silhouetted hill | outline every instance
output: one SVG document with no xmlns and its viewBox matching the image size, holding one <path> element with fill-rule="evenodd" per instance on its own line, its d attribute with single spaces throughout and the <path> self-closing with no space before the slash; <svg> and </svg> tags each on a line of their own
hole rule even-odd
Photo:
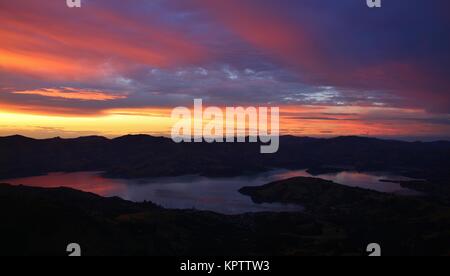
<svg viewBox="0 0 450 276">
<path fill-rule="evenodd" d="M 59 138 L 39 140 L 18 136 L 4 137 L 0 138 L 0 178 L 7 178 L 41 174 L 57 171 L 105 171 L 108 176 L 113 177 L 136 178 L 158 176 L 175 176 L 189 174 L 198 174 L 210 176 L 227 176 L 261 172 L 272 168 L 309 169 L 313 173 L 335 172 L 340 170 L 379 171 L 389 171 L 421 178 L 448 178 L 450 174 L 450 142 L 415 143 L 358 137 L 339 137 L 331 139 L 306 138 L 289 136 L 281 137 L 279 153 L 262 156 L 259 144 L 226 143 L 218 144 L 197 143 L 175 144 L 171 139 L 141 135 L 128 135 L 114 139 L 93 136 L 74 139 L 63 139 Z"/>
<path fill-rule="evenodd" d="M 305 211 L 317 220 L 335 225 L 344 233 L 347 239 L 345 244 L 362 245 L 375 242 L 381 245 L 385 254 L 402 255 L 449 255 L 450 234 L 447 230 L 450 226 L 450 209 L 447 204 L 441 204 L 430 198 L 406 197 L 349 187 L 337 184 L 333 182 L 314 178 L 298 177 L 275 182 L 259 187 L 245 187 L 240 190 L 241 193 L 250 196 L 256 203 L 272 203 L 276 202 L 301 204 L 305 207 Z"/>
<path fill-rule="evenodd" d="M 68 244 L 75 242 L 81 245 L 83 255 L 220 256 L 339 255 L 367 255 L 366 248 L 369 243 L 377 242 L 382 245 L 383 255 L 449 255 L 450 236 L 448 230 L 450 226 L 450 208 L 425 199 L 402 197 L 342 186 L 331 182 L 312 178 L 295 178 L 259 187 L 246 188 L 241 191 L 252 196 L 257 202 L 286 202 L 303 204 L 307 211 L 303 213 L 259 213 L 230 216 L 192 210 L 169 210 L 158 207 L 151 203 L 134 203 L 116 198 L 104 198 L 91 194 L 63 188 L 47 189 L 0 184 L 0 255 L 68 255 L 65 251 Z"/>
<path fill-rule="evenodd" d="M 268 213 L 228 216 L 192 210 L 168 210 L 157 207 L 150 203 L 137 204 L 116 198 L 110 199 L 68 189 L 43 189 L 0 184 L 0 242 L 1 246 L 0 255 L 68 255 L 65 251 L 68 244 L 75 242 L 81 245 L 83 255 L 136 255 L 165 256 L 229 256 L 318 255 L 363 254 L 360 250 L 342 244 L 342 237 L 327 234 L 332 227 L 315 220 L 311 217 L 300 213 L 284 214 L 274 214 Z"/>
</svg>

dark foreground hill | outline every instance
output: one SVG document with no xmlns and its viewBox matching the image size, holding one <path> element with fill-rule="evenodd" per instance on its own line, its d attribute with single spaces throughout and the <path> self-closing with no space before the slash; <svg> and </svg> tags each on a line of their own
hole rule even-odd
<svg viewBox="0 0 450 276">
<path fill-rule="evenodd" d="M 432 196 L 414 197 L 404 197 L 344 186 L 315 178 L 298 177 L 272 183 L 259 187 L 245 187 L 240 190 L 241 193 L 250 196 L 256 203 L 295 203 L 303 205 L 307 213 L 319 221 L 324 221 L 337 226 L 346 236 L 345 244 L 357 244 L 363 242 L 369 243 L 374 242 L 381 245 L 385 253 L 396 255 L 434 255 L 439 254 L 450 255 L 450 210 L 448 201 L 441 201 Z"/>
<path fill-rule="evenodd" d="M 303 213 L 264 213 L 229 216 L 192 210 L 167 210 L 150 203 L 134 203 L 115 198 L 105 198 L 69 189 L 48 189 L 0 185 L 0 255 L 66 255 L 65 249 L 69 243 L 80 243 L 83 255 L 107 255 L 222 256 L 351 255 L 367 255 L 366 248 L 369 243 L 380 243 L 384 255 L 450 255 L 450 208 L 425 198 L 407 198 L 347 187 L 318 179 L 296 178 L 255 188 L 244 188 L 241 192 L 251 196 L 256 202 L 291 202 L 303 204 L 307 210 Z"/>
<path fill-rule="evenodd" d="M 388 171 L 419 178 L 434 179 L 450 179 L 450 142 L 414 143 L 357 137 L 342 137 L 331 139 L 302 138 L 289 136 L 281 137 L 279 153 L 262 156 L 259 144 L 205 144 L 174 144 L 171 139 L 139 135 L 108 139 L 101 137 L 85 137 L 74 139 L 59 139 L 36 140 L 20 136 L 0 137 L 0 179 L 42 174 L 58 171 L 105 171 L 108 177 L 137 178 L 159 176 L 176 176 L 190 174 L 199 174 L 209 176 L 232 176 L 265 171 L 272 168 L 308 169 L 314 174 L 344 170 L 375 171 Z"/>
<path fill-rule="evenodd" d="M 338 233 L 327 234 L 334 231 L 334 226 L 330 226 L 304 214 L 252 214 L 236 216 L 228 216 L 191 210 L 167 210 L 148 203 L 139 204 L 129 202 L 116 198 L 103 198 L 90 194 L 68 189 L 47 189 L 24 187 L 15 187 L 4 184 L 0 186 L 0 255 L 68 255 L 65 251 L 69 243 L 80 243 L 83 255 L 146 255 L 181 256 L 200 255 L 204 256 L 225 255 L 233 256 L 284 255 L 347 254 L 361 254 L 360 250 L 341 245 L 342 236 Z"/>
</svg>

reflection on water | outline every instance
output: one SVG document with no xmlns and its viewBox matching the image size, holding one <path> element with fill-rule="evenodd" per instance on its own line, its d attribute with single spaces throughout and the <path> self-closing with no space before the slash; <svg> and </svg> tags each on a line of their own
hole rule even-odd
<svg viewBox="0 0 450 276">
<path fill-rule="evenodd" d="M 322 175 L 319 177 L 327 180 L 331 180 L 337 183 L 342 183 L 347 186 L 356 187 L 373 190 L 381 192 L 396 194 L 408 196 L 413 196 L 420 195 L 421 193 L 407 188 L 403 188 L 400 184 L 394 183 L 381 182 L 380 180 L 408 181 L 413 179 L 404 177 L 396 176 L 391 174 L 379 173 L 369 174 L 349 172 L 341 172 L 343 173 Z"/>
<path fill-rule="evenodd" d="M 1 181 L 9 184 L 51 188 L 62 186 L 93 193 L 103 196 L 117 196 L 124 199 L 138 202 L 145 201 L 151 201 L 167 208 L 186 209 L 192 208 L 213 211 L 228 214 L 237 214 L 249 212 L 290 212 L 301 211 L 302 207 L 297 205 L 275 204 L 254 204 L 249 197 L 241 195 L 238 190 L 245 186 L 260 186 L 275 181 L 298 176 L 310 176 L 306 171 L 295 171 L 277 170 L 253 176 L 247 176 L 227 178 L 212 178 L 196 176 L 189 176 L 145 179 L 135 180 L 108 179 L 101 176 L 101 172 L 57 173 L 53 173 L 45 176 L 41 176 L 7 180 Z M 321 175 L 320 178 L 334 181 L 338 183 L 354 187 L 358 187 L 390 193 L 395 193 L 407 195 L 414 195 L 418 193 L 402 187 L 398 184 L 380 182 L 379 179 L 406 180 L 387 174 L 368 174 L 349 172 Z"/>
<path fill-rule="evenodd" d="M 305 171 L 288 171 L 277 176 L 282 179 L 286 179 L 298 176 L 315 177 L 335 182 L 346 186 L 355 187 L 387 193 L 409 196 L 416 196 L 422 194 L 418 192 L 404 187 L 397 183 L 391 183 L 383 182 L 380 180 L 406 181 L 413 180 L 413 179 L 392 174 L 380 172 L 365 173 L 353 172 L 344 172 L 328 174 L 324 174 L 317 176 L 312 176 Z"/>
<path fill-rule="evenodd" d="M 102 177 L 100 172 L 79 172 L 75 173 L 52 173 L 47 175 L 14 179 L 0 181 L 3 183 L 8 183 L 14 185 L 22 185 L 34 187 L 52 188 L 63 187 L 71 188 L 82 191 L 94 193 L 103 196 L 116 196 L 125 193 L 127 189 L 126 183 L 120 180 L 110 179 Z"/>
</svg>

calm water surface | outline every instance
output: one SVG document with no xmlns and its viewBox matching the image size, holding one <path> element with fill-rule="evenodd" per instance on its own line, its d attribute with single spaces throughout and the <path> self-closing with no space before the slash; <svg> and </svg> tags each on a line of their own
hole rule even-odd
<svg viewBox="0 0 450 276">
<path fill-rule="evenodd" d="M 127 200 L 138 202 L 148 200 L 167 208 L 184 209 L 194 208 L 200 210 L 207 210 L 227 214 L 237 214 L 251 212 L 293 212 L 302 211 L 302 207 L 297 205 L 281 204 L 254 204 L 249 197 L 241 195 L 238 190 L 245 186 L 260 186 L 275 181 L 298 176 L 311 176 L 303 170 L 297 171 L 276 170 L 267 173 L 263 173 L 255 176 L 249 176 L 226 178 L 212 178 L 196 176 L 190 176 L 159 178 L 154 178 L 135 180 L 111 179 L 102 177 L 100 172 L 54 173 L 43 176 L 30 177 L 17 179 L 3 180 L 1 182 L 19 185 L 50 188 L 55 187 L 67 187 L 97 194 L 103 196 L 117 196 Z M 380 173 L 371 174 L 350 172 L 344 172 L 336 174 L 327 174 L 319 176 L 320 178 L 334 181 L 347 186 L 358 187 L 389 193 L 393 193 L 405 195 L 417 195 L 417 192 L 402 187 L 398 184 L 380 182 L 381 179 L 400 180 L 407 180 L 406 178 Z"/>
</svg>

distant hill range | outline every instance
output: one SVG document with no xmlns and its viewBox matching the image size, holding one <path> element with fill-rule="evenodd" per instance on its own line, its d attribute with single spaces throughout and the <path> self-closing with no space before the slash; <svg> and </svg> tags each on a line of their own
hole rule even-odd
<svg viewBox="0 0 450 276">
<path fill-rule="evenodd" d="M 176 176 L 190 174 L 198 174 L 208 176 L 230 176 L 262 172 L 275 168 L 298 169 L 308 169 L 314 175 L 345 170 L 366 171 L 388 171 L 419 178 L 434 179 L 447 179 L 450 175 L 450 142 L 407 142 L 358 137 L 341 137 L 326 139 L 284 136 L 280 140 L 280 149 L 278 153 L 266 155 L 260 154 L 260 145 L 256 143 L 225 143 L 221 144 L 193 143 L 176 144 L 169 138 L 155 137 L 143 135 L 130 135 L 112 139 L 94 136 L 71 139 L 63 139 L 59 138 L 39 140 L 18 136 L 0 137 L 0 179 L 44 174 L 49 172 L 104 171 L 108 177 L 137 178 L 161 176 Z"/>
</svg>

